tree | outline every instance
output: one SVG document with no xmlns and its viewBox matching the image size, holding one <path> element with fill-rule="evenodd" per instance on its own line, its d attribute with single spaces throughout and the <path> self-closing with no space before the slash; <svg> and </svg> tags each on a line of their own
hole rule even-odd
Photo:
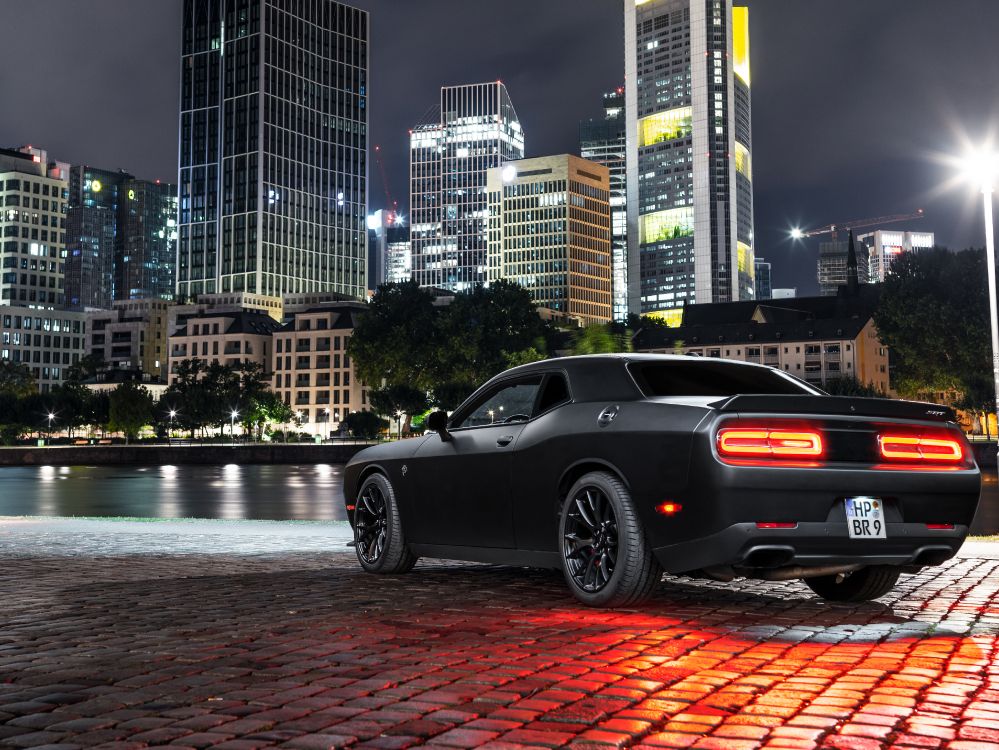
<svg viewBox="0 0 999 750">
<path fill-rule="evenodd" d="M 551 330 L 540 318 L 528 291 L 510 282 L 498 281 L 488 287 L 478 286 L 468 292 L 456 294 L 450 305 L 434 307 L 432 296 L 413 282 L 382 285 L 356 327 L 348 348 L 359 378 L 384 394 L 375 396 L 378 410 L 390 414 L 422 410 L 415 391 L 430 395 L 430 402 L 446 409 L 453 409 L 482 382 L 513 365 L 543 358 L 548 348 L 546 337 Z M 404 399 L 408 408 L 399 407 Z"/>
<path fill-rule="evenodd" d="M 956 252 L 936 249 L 904 254 L 894 261 L 884 284 L 879 304 L 874 316 L 880 339 L 891 350 L 894 364 L 893 387 L 904 396 L 917 397 L 928 392 L 953 390 L 978 403 L 963 402 L 965 407 L 979 410 L 991 407 L 993 398 L 979 383 L 991 374 L 988 291 L 985 253 L 979 249 Z"/>
<path fill-rule="evenodd" d="M 572 354 L 577 355 L 624 352 L 632 351 L 631 338 L 627 331 L 621 332 L 615 331 L 613 324 L 594 324 L 581 329 L 575 334 L 572 345 Z"/>
<path fill-rule="evenodd" d="M 876 398 L 884 398 L 886 395 L 870 384 L 861 383 L 857 378 L 851 375 L 841 377 L 827 381 L 824 390 L 831 395 Z"/>
<path fill-rule="evenodd" d="M 438 350 L 436 383 L 481 383 L 507 368 L 511 357 L 519 358 L 525 350 L 532 349 L 536 352 L 545 348 L 546 328 L 528 291 L 515 283 L 500 279 L 487 287 L 479 285 L 468 292 L 456 295 L 441 317 L 438 329 Z"/>
<path fill-rule="evenodd" d="M 365 439 L 371 439 L 377 437 L 379 432 L 389 427 L 388 421 L 383 419 L 371 411 L 360 411 L 347 414 L 343 421 L 348 431 L 355 437 Z"/>
<path fill-rule="evenodd" d="M 370 390 L 369 401 L 374 411 L 384 416 L 394 417 L 398 414 L 406 414 L 405 425 L 401 429 L 406 432 L 410 431 L 412 415 L 424 412 L 428 408 L 429 402 L 426 391 L 403 384 Z"/>
<path fill-rule="evenodd" d="M 381 285 L 369 306 L 358 320 L 348 346 L 348 354 L 353 360 L 356 376 L 373 387 L 406 385 L 427 392 L 434 382 L 434 366 L 437 356 L 435 329 L 438 311 L 434 306 L 432 295 L 413 281 L 401 283 Z"/>
<path fill-rule="evenodd" d="M 75 383 L 79 383 L 95 376 L 99 372 L 105 368 L 105 362 L 102 355 L 98 353 L 92 353 L 84 356 L 77 362 L 65 370 L 65 378 L 66 382 Z"/>
<path fill-rule="evenodd" d="M 7 394 L 16 397 L 25 397 L 37 392 L 38 388 L 36 379 L 29 367 L 22 363 L 16 363 L 5 359 L 0 361 L 0 394 Z"/>
<path fill-rule="evenodd" d="M 151 394 L 144 388 L 133 381 L 127 381 L 118 385 L 116 389 L 111 392 L 108 425 L 109 429 L 114 432 L 124 432 L 127 442 L 137 436 L 142 427 L 150 423 L 154 416 L 154 404 Z"/>
</svg>

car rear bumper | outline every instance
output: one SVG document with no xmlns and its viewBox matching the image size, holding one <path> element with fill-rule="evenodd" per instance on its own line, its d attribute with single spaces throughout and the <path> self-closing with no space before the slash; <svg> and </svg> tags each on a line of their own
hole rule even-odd
<svg viewBox="0 0 999 750">
<path fill-rule="evenodd" d="M 924 523 L 886 523 L 886 539 L 850 539 L 845 521 L 804 522 L 791 529 L 759 529 L 755 523 L 736 523 L 711 535 L 688 541 L 654 548 L 654 553 L 661 565 L 670 573 L 684 573 L 707 568 L 720 567 L 772 569 L 789 566 L 866 565 L 880 564 L 897 565 L 937 565 L 954 556 L 968 534 L 968 525 L 955 525 L 953 529 L 928 529 Z"/>
</svg>

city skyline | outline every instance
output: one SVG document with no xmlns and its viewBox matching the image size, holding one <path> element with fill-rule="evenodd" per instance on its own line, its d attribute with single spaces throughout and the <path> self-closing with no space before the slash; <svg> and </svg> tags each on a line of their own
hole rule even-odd
<svg viewBox="0 0 999 750">
<path fill-rule="evenodd" d="M 951 175 L 933 160 L 934 154 L 960 152 L 963 132 L 972 140 L 983 138 L 997 118 L 997 105 L 976 91 L 980 81 L 999 74 L 999 54 L 989 51 L 988 30 L 999 22 L 999 10 L 968 0 L 952 3 L 942 17 L 936 3 L 814 2 L 806 8 L 789 0 L 756 0 L 751 5 L 753 47 L 756 227 L 756 250 L 774 263 L 774 285 L 814 290 L 818 242 L 805 247 L 787 242 L 786 229 L 924 208 L 928 218 L 916 229 L 934 231 L 940 243 L 957 249 L 983 244 L 972 190 L 935 195 L 938 186 Z M 475 29 L 491 6 L 487 2 L 456 15 L 449 0 L 428 0 L 417 7 L 397 7 L 384 0 L 358 0 L 352 4 L 372 13 L 372 144 L 381 144 L 391 194 L 406 212 L 408 132 L 440 85 L 503 78 L 531 137 L 527 156 L 576 151 L 578 120 L 600 116 L 599 95 L 619 85 L 623 70 L 623 13 L 619 2 L 509 2 L 507 12 L 528 14 L 532 21 L 521 34 L 497 36 L 496 45 L 460 31 Z M 0 141 L 8 147 L 32 142 L 62 161 L 123 167 L 143 179 L 176 180 L 176 91 L 179 84 L 180 6 L 107 2 L 98 10 L 36 0 L 10 3 L 4 10 L 10 22 L 0 34 L 4 58 L 12 61 L 30 59 L 30 35 L 16 34 L 18 28 L 42 27 L 60 49 L 35 59 L 39 76 L 51 85 L 12 89 L 5 117 L 0 117 Z M 935 42 L 897 60 L 887 40 L 931 35 Z M 372 211 L 383 206 L 384 185 L 372 166 L 369 193 Z M 444 42 L 455 46 L 455 56 L 425 52 Z M 96 77 L 107 82 L 100 97 L 91 95 Z M 813 27 L 822 29 L 821 44 L 814 44 Z M 73 111 L 73 126 L 57 115 Z M 127 44 L 120 41 L 123 27 L 130 30 Z"/>
</svg>

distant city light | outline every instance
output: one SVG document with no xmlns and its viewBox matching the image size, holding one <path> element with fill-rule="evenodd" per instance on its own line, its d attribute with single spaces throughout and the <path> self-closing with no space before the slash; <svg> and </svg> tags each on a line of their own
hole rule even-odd
<svg viewBox="0 0 999 750">
<path fill-rule="evenodd" d="M 380 223 L 376 215 L 368 215 L 366 221 L 366 225 L 369 230 L 374 230 L 379 229 Z"/>
<path fill-rule="evenodd" d="M 93 180 L 91 183 L 91 190 L 94 192 L 100 192 L 102 189 L 102 183 L 98 180 Z"/>
<path fill-rule="evenodd" d="M 799 228 L 796 227 L 791 230 L 790 235 L 793 240 L 798 240 L 802 239 L 804 235 L 803 231 Z"/>
<path fill-rule="evenodd" d="M 508 165 L 503 168 L 502 173 L 502 177 L 503 181 L 508 183 L 512 182 L 516 179 L 517 175 L 517 170 L 515 166 L 511 165 Z"/>
</svg>

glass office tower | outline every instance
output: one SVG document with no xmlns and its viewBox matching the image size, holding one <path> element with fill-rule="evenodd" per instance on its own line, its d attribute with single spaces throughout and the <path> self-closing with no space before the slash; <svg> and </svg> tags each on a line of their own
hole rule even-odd
<svg viewBox="0 0 999 750">
<path fill-rule="evenodd" d="M 629 279 L 629 303 L 632 313 L 654 314 L 676 323 L 685 304 L 735 301 L 754 297 L 750 74 L 748 8 L 732 6 L 732 0 L 625 0 Z"/>
<path fill-rule="evenodd" d="M 410 191 L 412 278 L 421 285 L 456 291 L 466 290 L 487 281 L 487 174 L 490 169 L 524 157 L 524 133 L 505 86 L 500 82 L 442 87 L 439 106 L 432 109 L 411 132 L 410 153 Z"/>
<path fill-rule="evenodd" d="M 626 157 L 626 132 L 624 92 L 623 87 L 604 95 L 605 118 L 601 120 L 591 120 L 580 123 L 579 133 L 580 143 L 580 153 L 583 158 L 607 166 L 610 172 L 610 200 L 612 216 L 612 274 L 613 318 L 619 321 L 626 320 L 628 313 L 627 264 Z"/>
<path fill-rule="evenodd" d="M 272 296 L 313 291 L 363 296 L 366 286 L 368 15 L 363 11 L 329 0 L 184 0 L 181 78 L 177 291 L 183 298 L 205 293 L 245 292 Z"/>
</svg>

